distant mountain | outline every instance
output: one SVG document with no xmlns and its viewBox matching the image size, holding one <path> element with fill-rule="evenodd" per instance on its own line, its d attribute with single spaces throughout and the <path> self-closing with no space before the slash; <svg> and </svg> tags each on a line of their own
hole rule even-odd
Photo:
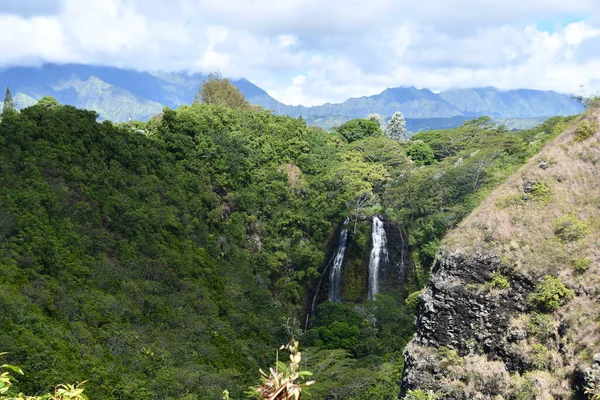
<svg viewBox="0 0 600 400">
<path fill-rule="evenodd" d="M 310 107 L 298 106 L 289 106 L 281 104 L 273 105 L 259 104 L 264 107 L 272 109 L 277 112 L 295 117 L 301 116 L 305 118 L 310 118 L 328 116 L 339 116 L 349 118 L 363 117 L 371 113 L 377 113 L 387 117 L 399 110 L 408 118 L 448 118 L 463 115 L 462 111 L 455 106 L 447 102 L 434 93 L 427 89 L 417 89 L 413 87 L 399 87 L 397 88 L 389 88 L 377 95 L 367 97 L 351 98 L 339 104 L 328 103 L 323 105 Z"/>
<path fill-rule="evenodd" d="M 281 114 L 304 118 L 307 122 L 328 129 L 353 118 L 364 117 L 371 113 L 378 113 L 388 119 L 395 111 L 402 111 L 407 119 L 409 130 L 413 132 L 429 129 L 450 128 L 460 125 L 464 120 L 483 115 L 500 120 L 510 119 L 513 126 L 528 127 L 545 117 L 577 114 L 582 111 L 582 106 L 567 95 L 554 92 L 521 89 L 504 91 L 492 87 L 468 89 L 450 89 L 437 94 L 429 90 L 412 87 L 389 88 L 377 95 L 350 99 L 338 104 L 327 104 L 311 107 L 286 105 L 271 97 L 267 92 L 245 79 L 232 80 L 251 103 Z M 204 74 L 174 73 L 152 73 L 109 67 L 69 64 L 63 65 L 47 64 L 41 67 L 13 67 L 0 72 L 0 90 L 9 85 L 19 108 L 29 106 L 45 95 L 54 96 L 59 102 L 97 111 L 102 119 L 108 119 L 119 122 L 126 121 L 129 115 L 134 119 L 145 120 L 160 112 L 165 105 L 174 108 L 184 104 L 190 104 L 202 81 L 208 77 Z"/>
<path fill-rule="evenodd" d="M 382 93 L 368 97 L 352 98 L 338 104 L 328 104 L 310 107 L 260 104 L 279 113 L 311 119 L 322 118 L 326 116 L 334 116 L 350 118 L 362 117 L 372 113 L 378 113 L 386 117 L 390 116 L 396 111 L 401 110 L 406 118 L 434 118 L 473 117 L 485 115 L 495 118 L 526 118 L 574 115 L 582 112 L 582 106 L 568 95 L 550 91 L 528 90 L 524 89 L 503 91 L 492 87 L 469 89 L 452 89 L 436 94 L 427 89 L 419 89 L 412 87 L 387 88 Z"/>
<path fill-rule="evenodd" d="M 107 67 L 72 64 L 61 65 L 46 64 L 41 67 L 15 67 L 0 71 L 0 86 L 2 94 L 6 85 L 10 87 L 18 107 L 22 108 L 33 104 L 42 97 L 48 95 L 53 96 L 61 103 L 97 111 L 102 119 L 108 119 L 119 122 L 127 120 L 130 114 L 133 119 L 146 120 L 160 112 L 165 105 L 174 108 L 184 104 L 191 104 L 201 82 L 208 77 L 203 74 L 173 73 L 153 73 Z M 244 79 L 232 81 L 253 104 L 268 101 L 268 93 Z"/>
<path fill-rule="evenodd" d="M 580 113 L 582 109 L 581 105 L 575 101 L 569 96 L 551 91 L 543 91 L 522 89 L 502 91 L 492 87 L 465 89 L 452 89 L 439 93 L 439 97 L 460 109 L 465 113 L 487 115 L 493 118 L 526 118 L 546 116 L 569 115 Z"/>
</svg>

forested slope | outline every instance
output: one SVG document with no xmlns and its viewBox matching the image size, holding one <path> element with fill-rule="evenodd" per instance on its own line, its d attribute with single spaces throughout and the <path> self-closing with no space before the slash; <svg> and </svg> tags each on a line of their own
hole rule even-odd
<svg viewBox="0 0 600 400">
<path fill-rule="evenodd" d="M 47 108 L 39 105 L 5 117 L 0 126 L 1 206 L 0 342 L 12 359 L 29 373 L 20 385 L 34 392 L 56 382 L 89 379 L 89 391 L 96 398 L 149 398 L 182 397 L 187 393 L 203 393 L 202 397 L 215 398 L 221 390 L 245 379 L 270 362 L 276 347 L 290 338 L 284 327 L 285 317 L 296 315 L 303 299 L 303 283 L 316 274 L 331 228 L 344 212 L 344 187 L 336 184 L 335 170 L 326 178 L 322 170 L 336 154 L 327 154 L 327 143 L 321 132 L 310 132 L 301 121 L 259 113 L 244 113 L 221 107 L 184 108 L 166 113 L 155 137 L 148 137 L 107 123 L 96 123 L 96 113 L 51 104 Z M 297 164 L 305 172 L 292 182 L 286 172 Z"/>
</svg>

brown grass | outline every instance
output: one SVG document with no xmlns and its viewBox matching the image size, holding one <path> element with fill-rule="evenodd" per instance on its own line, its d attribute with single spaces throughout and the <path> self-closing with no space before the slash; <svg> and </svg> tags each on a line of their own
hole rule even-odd
<svg viewBox="0 0 600 400">
<path fill-rule="evenodd" d="M 600 274 L 600 191 L 600 163 L 595 161 L 600 159 L 600 135 L 598 131 L 588 140 L 577 143 L 573 141 L 574 131 L 582 119 L 600 118 L 600 109 L 596 108 L 588 111 L 574 122 L 558 137 L 546 146 L 541 152 L 502 185 L 493 191 L 472 214 L 447 236 L 442 245 L 446 251 L 458 250 L 467 251 L 482 250 L 493 251 L 504 257 L 508 264 L 527 276 L 537 278 L 547 273 L 559 275 L 571 285 L 582 284 L 590 287 L 597 283 L 595 279 L 586 282 L 586 275 L 594 277 Z M 554 220 L 570 213 L 590 225 L 589 233 L 584 239 L 571 243 L 560 243 L 554 233 Z M 526 195 L 523 188 L 526 182 L 548 182 L 551 193 L 547 202 L 531 199 L 516 204 L 513 199 Z M 586 274 L 576 277 L 569 265 L 573 257 L 587 257 L 593 262 Z M 550 166 L 545 170 L 538 167 L 539 160 L 546 160 Z M 498 204 L 504 199 L 509 199 L 511 205 L 499 208 Z M 489 241 L 490 232 L 493 240 Z M 488 241 L 483 240 L 487 234 Z"/>
<path fill-rule="evenodd" d="M 546 275 L 558 276 L 577 296 L 553 315 L 553 319 L 567 328 L 565 336 L 560 340 L 563 344 L 562 355 L 557 354 L 558 343 L 551 341 L 543 344 L 549 346 L 551 376 L 543 371 L 529 377 L 536 382 L 536 387 L 546 387 L 545 391 L 538 391 L 538 398 L 548 398 L 559 393 L 568 393 L 568 377 L 578 365 L 581 369 L 590 364 L 592 355 L 600 351 L 600 304 L 596 303 L 600 296 L 600 133 L 597 128 L 592 137 L 580 142 L 574 140 L 575 131 L 582 121 L 590 121 L 597 127 L 600 120 L 600 106 L 595 106 L 580 116 L 559 136 L 545 147 L 540 153 L 488 196 L 476 210 L 444 239 L 442 249 L 449 252 L 459 250 L 465 252 L 485 251 L 497 253 L 507 267 L 535 281 Z M 587 223 L 589 227 L 587 234 L 582 239 L 566 243 L 560 241 L 555 234 L 554 224 L 557 219 L 566 215 L 571 215 Z M 515 201 L 525 194 L 523 189 L 526 182 L 546 181 L 550 186 L 550 195 L 546 202 L 533 200 Z M 522 354 L 531 356 L 533 347 L 539 341 L 534 337 L 529 337 L 518 345 Z M 574 259 L 587 258 L 592 262 L 586 271 L 576 271 L 573 267 Z M 521 329 L 523 322 L 518 318 L 513 321 L 514 329 Z M 548 169 L 539 168 L 540 159 L 548 163 Z"/>
</svg>

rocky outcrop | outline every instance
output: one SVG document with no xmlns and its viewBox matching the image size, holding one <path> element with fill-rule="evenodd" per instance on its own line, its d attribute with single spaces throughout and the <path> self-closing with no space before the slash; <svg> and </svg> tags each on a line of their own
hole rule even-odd
<svg viewBox="0 0 600 400">
<path fill-rule="evenodd" d="M 505 276 L 510 283 L 508 289 L 494 290 L 492 282 L 494 275 L 499 276 L 506 273 L 501 265 L 499 257 L 491 254 L 466 255 L 459 253 L 453 253 L 442 260 L 434 270 L 429 285 L 422 296 L 416 324 L 419 334 L 414 341 L 419 345 L 439 347 L 444 346 L 457 350 L 460 355 L 479 353 L 485 353 L 493 359 L 507 356 L 506 343 L 509 336 L 509 323 L 510 317 L 527 309 L 526 298 L 533 289 L 533 284 L 523 277 Z M 522 370 L 519 360 L 508 360 L 511 370 Z"/>
<path fill-rule="evenodd" d="M 455 252 L 444 257 L 434 268 L 429 282 L 421 298 L 417 313 L 416 321 L 417 335 L 405 353 L 405 371 L 402 381 L 403 393 L 410 389 L 425 387 L 441 390 L 441 386 L 436 384 L 444 362 L 437 353 L 440 348 L 454 351 L 457 357 L 480 356 L 485 354 L 486 362 L 502 361 L 504 372 L 523 372 L 528 362 L 513 350 L 513 344 L 524 337 L 511 327 L 511 318 L 527 310 L 526 296 L 533 290 L 533 284 L 525 277 L 510 275 L 501 264 L 501 260 L 494 254 L 480 253 L 471 255 Z M 508 283 L 508 287 L 494 287 L 494 278 L 502 276 Z"/>
</svg>

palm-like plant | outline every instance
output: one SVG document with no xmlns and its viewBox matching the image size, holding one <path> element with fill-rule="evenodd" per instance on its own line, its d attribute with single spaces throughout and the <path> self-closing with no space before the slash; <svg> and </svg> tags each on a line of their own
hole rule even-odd
<svg viewBox="0 0 600 400">
<path fill-rule="evenodd" d="M 269 375 L 261 369 L 261 385 L 255 387 L 251 387 L 247 393 L 251 397 L 268 400 L 297 400 L 301 398 L 303 390 L 306 386 L 312 385 L 315 381 L 310 381 L 303 383 L 297 381 L 312 375 L 310 371 L 300 371 L 299 367 L 301 360 L 301 353 L 298 349 L 299 342 L 292 339 L 291 343 L 280 347 L 280 350 L 288 350 L 290 354 L 290 361 L 287 365 L 277 359 L 275 368 L 269 368 Z M 279 351 L 276 357 L 279 358 Z"/>
</svg>

